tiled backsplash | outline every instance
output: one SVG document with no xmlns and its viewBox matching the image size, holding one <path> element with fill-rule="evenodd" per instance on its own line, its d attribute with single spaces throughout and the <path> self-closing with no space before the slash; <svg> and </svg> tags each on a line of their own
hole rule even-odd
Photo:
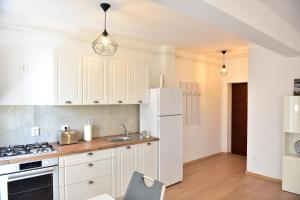
<svg viewBox="0 0 300 200">
<path fill-rule="evenodd" d="M 58 141 L 57 136 L 63 125 L 69 125 L 71 130 L 78 130 L 81 134 L 83 131 L 84 125 L 86 125 L 88 120 L 93 124 L 93 137 L 103 136 L 123 133 L 123 130 L 119 128 L 122 123 L 126 124 L 129 132 L 137 132 L 139 128 L 139 109 L 138 105 L 104 105 L 102 106 L 0 106 L 0 146 L 38 142 L 42 142 L 46 141 L 51 142 Z M 40 129 L 40 135 L 35 137 L 31 137 L 31 128 L 37 125 Z"/>
</svg>

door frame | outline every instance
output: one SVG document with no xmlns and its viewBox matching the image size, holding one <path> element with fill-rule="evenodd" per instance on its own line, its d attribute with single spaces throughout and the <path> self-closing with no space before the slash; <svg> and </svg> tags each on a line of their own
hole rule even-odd
<svg viewBox="0 0 300 200">
<path fill-rule="evenodd" d="M 222 122 L 223 138 L 223 151 L 227 152 L 231 152 L 231 148 L 232 130 L 231 126 L 232 120 L 232 84 L 247 83 L 248 85 L 248 82 L 247 81 L 243 81 L 241 82 L 233 82 L 227 83 L 223 89 L 224 91 L 223 96 L 225 101 L 223 103 L 222 101 L 223 109 L 223 118 Z M 247 143 L 248 141 L 248 133 L 247 135 Z M 248 121 L 248 116 L 247 119 Z"/>
</svg>

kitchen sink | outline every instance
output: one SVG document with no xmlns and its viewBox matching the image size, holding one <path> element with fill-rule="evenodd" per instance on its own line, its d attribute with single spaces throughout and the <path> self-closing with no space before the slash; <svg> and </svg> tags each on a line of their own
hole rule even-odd
<svg viewBox="0 0 300 200">
<path fill-rule="evenodd" d="M 140 134 L 130 134 L 127 136 L 118 136 L 112 137 L 108 139 L 107 140 L 107 141 L 114 142 L 123 142 L 133 140 L 137 140 L 142 139 L 140 136 Z"/>
<path fill-rule="evenodd" d="M 113 142 L 120 142 L 132 140 L 132 138 L 128 137 L 114 137 L 116 138 L 112 138 L 108 139 L 108 141 Z"/>
</svg>

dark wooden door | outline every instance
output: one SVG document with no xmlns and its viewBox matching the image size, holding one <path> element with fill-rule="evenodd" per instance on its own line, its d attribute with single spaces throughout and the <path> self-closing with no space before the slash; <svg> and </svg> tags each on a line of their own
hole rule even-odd
<svg viewBox="0 0 300 200">
<path fill-rule="evenodd" d="M 247 154 L 247 83 L 240 83 L 236 84 L 232 84 L 232 130 L 231 149 L 232 153 L 246 156 Z"/>
</svg>

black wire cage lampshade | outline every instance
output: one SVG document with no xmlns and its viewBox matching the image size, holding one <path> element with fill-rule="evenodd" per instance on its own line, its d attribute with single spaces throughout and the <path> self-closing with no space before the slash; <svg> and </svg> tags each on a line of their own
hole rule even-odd
<svg viewBox="0 0 300 200">
<path fill-rule="evenodd" d="M 106 56 L 110 56 L 114 54 L 117 50 L 118 46 L 116 42 L 113 39 L 108 33 L 106 29 L 106 11 L 110 8 L 110 4 L 106 3 L 101 3 L 100 6 L 103 10 L 105 14 L 104 25 L 104 30 L 102 33 L 92 44 L 93 49 L 95 53 L 101 55 Z"/>
<path fill-rule="evenodd" d="M 228 50 L 222 50 L 221 52 L 223 55 L 223 64 L 220 72 L 222 76 L 226 76 L 228 72 L 228 70 L 225 64 L 225 55 L 227 51 Z"/>
</svg>

